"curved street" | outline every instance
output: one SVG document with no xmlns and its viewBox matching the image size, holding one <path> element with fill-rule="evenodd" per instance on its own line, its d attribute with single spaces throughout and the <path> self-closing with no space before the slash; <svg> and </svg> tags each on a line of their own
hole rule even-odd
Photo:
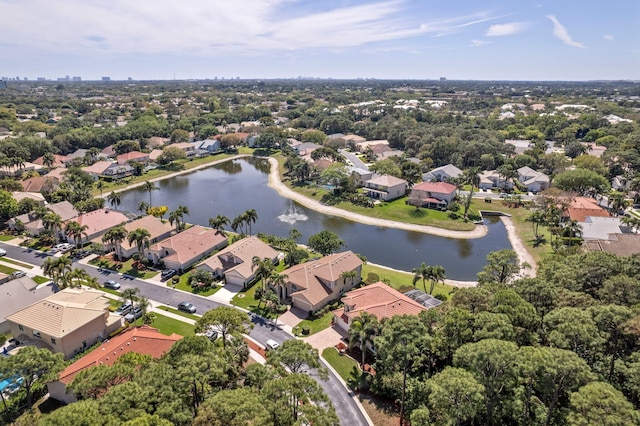
<svg viewBox="0 0 640 426">
<path fill-rule="evenodd" d="M 196 295 L 143 280 L 133 278 L 111 271 L 101 270 L 91 265 L 82 264 L 74 259 L 72 267 L 84 268 L 90 276 L 96 277 L 101 284 L 108 279 L 115 279 L 122 284 L 121 291 L 130 288 L 138 288 L 141 294 L 150 300 L 166 306 L 176 307 L 180 302 L 185 301 L 192 303 L 200 314 L 223 305 L 223 304 L 203 296 Z M 369 422 L 356 402 L 353 393 L 346 388 L 332 370 L 328 368 L 330 377 L 325 381 L 320 379 L 311 371 L 311 375 L 320 385 L 331 400 L 336 410 L 338 417 L 343 425 L 369 425 Z M 263 345 L 269 338 L 281 343 L 294 337 L 263 318 L 256 315 L 251 315 L 251 320 L 254 325 L 249 336 Z M 25 263 L 41 267 L 50 254 L 36 250 L 0 242 L 0 247 L 7 251 L 7 257 Z"/>
</svg>

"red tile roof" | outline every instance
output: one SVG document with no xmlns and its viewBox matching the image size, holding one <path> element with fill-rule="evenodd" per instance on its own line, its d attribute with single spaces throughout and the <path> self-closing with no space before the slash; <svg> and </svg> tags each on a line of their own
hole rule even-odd
<svg viewBox="0 0 640 426">
<path fill-rule="evenodd" d="M 585 222 L 586 218 L 590 216 L 599 217 L 610 217 L 609 212 L 600 206 L 598 204 L 596 200 L 588 197 L 575 197 L 567 209 L 567 214 L 571 220 L 574 220 L 578 222 Z"/>
<path fill-rule="evenodd" d="M 342 299 L 345 307 L 334 311 L 335 315 L 341 317 L 345 316 L 352 319 L 358 317 L 361 312 L 365 311 L 375 316 L 380 320 L 397 315 L 417 315 L 421 312 L 427 310 L 427 308 L 384 283 L 379 282 L 347 292 Z M 346 307 L 349 311 L 344 311 Z"/>
<path fill-rule="evenodd" d="M 65 384 L 70 383 L 76 375 L 81 371 L 88 368 L 101 365 L 113 365 L 118 358 L 127 353 L 132 352 L 145 355 L 149 355 L 153 358 L 158 359 L 171 348 L 173 344 L 183 338 L 175 333 L 169 336 L 161 334 L 158 330 L 147 326 L 133 327 L 105 342 L 102 345 L 67 367 L 59 375 L 59 381 Z"/>
</svg>

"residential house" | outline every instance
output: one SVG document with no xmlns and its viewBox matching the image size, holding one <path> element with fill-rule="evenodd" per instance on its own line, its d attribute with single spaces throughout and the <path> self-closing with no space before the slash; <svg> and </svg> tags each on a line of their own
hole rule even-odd
<svg viewBox="0 0 640 426">
<path fill-rule="evenodd" d="M 60 167 L 64 167 L 66 160 L 67 162 L 67 157 L 63 155 L 54 154 L 53 156 L 54 158 L 54 162 L 49 166 L 47 167 L 55 168 Z M 43 156 L 36 158 L 33 162 L 33 163 L 44 167 L 44 160 Z"/>
<path fill-rule="evenodd" d="M 174 143 L 167 146 L 168 147 L 177 148 L 183 151 L 187 156 L 188 157 L 192 156 L 193 153 L 196 148 L 194 144 L 193 143 L 185 142 L 182 142 L 178 143 Z"/>
<path fill-rule="evenodd" d="M 409 197 L 408 204 L 420 207 L 445 207 L 454 200 L 457 195 L 457 186 L 446 182 L 423 182 L 413 186 Z"/>
<path fill-rule="evenodd" d="M 233 285 L 240 286 L 244 288 L 256 278 L 257 269 L 253 266 L 253 258 L 256 257 L 263 259 L 268 258 L 275 264 L 278 260 L 279 252 L 255 236 L 251 236 L 240 240 L 221 250 L 198 265 L 196 268 L 205 270 L 211 272 L 213 276 L 219 278 L 224 276 L 226 283 Z"/>
<path fill-rule="evenodd" d="M 592 156 L 600 158 L 607 149 L 607 147 L 605 146 L 595 144 L 597 143 L 589 142 L 581 142 L 581 145 L 585 147 L 586 151 L 586 154 Z"/>
<path fill-rule="evenodd" d="M 343 135 L 342 138 L 345 142 L 350 143 L 356 144 L 359 143 L 366 142 L 366 138 L 353 134 L 349 134 L 347 135 Z"/>
<path fill-rule="evenodd" d="M 151 215 L 147 215 L 122 225 L 129 233 L 139 228 L 145 229 L 150 233 L 149 240 L 150 245 L 169 237 L 175 230 L 175 229 L 170 223 L 161 221 L 161 220 Z M 129 258 L 138 251 L 135 242 L 130 245 L 127 239 L 120 244 L 120 252 L 124 257 Z M 91 240 L 98 243 L 102 243 L 102 237 L 100 236 Z"/>
<path fill-rule="evenodd" d="M 463 171 L 451 164 L 446 165 L 435 168 L 429 172 L 423 174 L 422 181 L 429 182 L 447 182 L 452 180 L 458 178 L 463 175 Z"/>
<path fill-rule="evenodd" d="M 24 180 L 20 182 L 25 192 L 39 193 L 41 192 L 50 193 L 55 191 L 58 187 L 60 183 L 60 180 L 53 177 L 43 176 L 35 176 Z"/>
<path fill-rule="evenodd" d="M 374 146 L 378 145 L 389 146 L 389 144 L 388 140 L 373 140 L 369 141 L 365 141 L 357 142 L 355 143 L 357 151 L 362 153 L 366 152 L 369 147 L 373 149 Z"/>
<path fill-rule="evenodd" d="M 580 224 L 583 233 L 580 235 L 584 241 L 591 240 L 616 240 L 615 234 L 621 234 L 624 226 L 619 217 L 610 217 L 588 216 Z"/>
<path fill-rule="evenodd" d="M 127 153 L 121 154 L 116 157 L 116 160 L 119 165 L 125 165 L 129 163 L 134 161 L 136 162 L 145 163 L 149 161 L 149 153 L 144 153 L 137 151 L 132 151 Z"/>
<path fill-rule="evenodd" d="M 8 220 L 7 223 L 13 230 L 19 224 L 26 234 L 32 236 L 38 236 L 44 229 L 42 219 L 36 219 L 33 212 L 20 215 Z M 59 216 L 63 222 L 77 216 L 79 213 L 70 202 L 66 201 L 47 205 L 47 208 Z"/>
<path fill-rule="evenodd" d="M 52 283 L 40 286 L 27 276 L 15 279 L 11 279 L 7 274 L 0 274 L 0 290 L 2 293 L 2 303 L 0 303 L 0 334 L 7 334 L 11 329 L 6 317 L 49 296 L 55 293 L 57 289 Z"/>
<path fill-rule="evenodd" d="M 635 254 L 640 254 L 640 235 L 636 234 L 625 234 L 620 233 L 616 234 L 608 234 L 606 239 L 599 240 L 597 239 L 585 240 L 584 244 L 587 249 L 591 251 L 601 251 L 614 254 L 618 256 L 631 256 Z"/>
<path fill-rule="evenodd" d="M 364 182 L 364 193 L 371 198 L 387 201 L 395 199 L 406 195 L 407 184 L 406 180 L 388 175 L 378 176 Z"/>
<path fill-rule="evenodd" d="M 531 140 L 515 140 L 507 139 L 509 140 L 505 140 L 505 144 L 511 145 L 513 147 L 514 151 L 513 151 L 516 155 L 520 155 L 523 154 L 527 151 L 528 151 L 532 148 L 532 144 Z"/>
<path fill-rule="evenodd" d="M 392 149 L 383 145 L 374 146 L 373 151 L 376 156 L 377 161 L 382 161 L 386 159 L 389 159 L 393 157 L 401 157 L 405 154 L 402 150 Z"/>
<path fill-rule="evenodd" d="M 131 165 L 127 164 L 112 163 L 111 166 L 104 170 L 103 175 L 104 177 L 112 179 L 118 179 L 129 176 L 133 175 L 134 171 L 133 167 Z"/>
<path fill-rule="evenodd" d="M 599 205 L 595 199 L 586 197 L 575 197 L 571 202 L 563 215 L 570 220 L 574 220 L 578 222 L 585 222 L 587 217 L 591 216 L 594 217 L 611 217 L 608 211 Z"/>
<path fill-rule="evenodd" d="M 53 182 L 58 182 L 57 183 L 55 183 L 56 189 L 58 184 L 64 181 L 65 182 L 67 169 L 64 167 L 58 167 L 51 170 L 43 176 L 46 178 L 53 179 Z"/>
<path fill-rule="evenodd" d="M 489 170 L 481 173 L 479 177 L 480 178 L 479 189 L 491 189 L 495 188 L 506 189 L 513 189 L 513 183 L 511 179 L 506 179 L 495 170 Z"/>
<path fill-rule="evenodd" d="M 293 147 L 300 156 L 305 156 L 309 155 L 315 150 L 322 147 L 322 146 L 314 143 L 308 142 L 303 142 L 298 145 L 294 147 Z"/>
<path fill-rule="evenodd" d="M 160 149 L 153 149 L 149 154 L 149 161 L 153 162 L 157 162 L 158 159 L 163 153 L 164 152 Z"/>
<path fill-rule="evenodd" d="M 124 317 L 109 312 L 110 302 L 101 291 L 92 289 L 66 288 L 13 313 L 6 317 L 12 335 L 20 342 L 30 342 L 49 349 L 55 353 L 62 353 L 67 359 L 85 350 L 97 342 L 104 340 L 112 333 L 124 325 Z"/>
<path fill-rule="evenodd" d="M 206 139 L 206 140 L 194 142 L 194 146 L 196 150 L 203 150 L 207 151 L 211 153 L 217 152 L 221 150 L 221 144 L 220 140 L 216 139 Z"/>
<path fill-rule="evenodd" d="M 92 176 L 94 180 L 97 180 L 105 175 L 105 171 L 110 168 L 119 164 L 110 161 L 98 161 L 93 164 L 89 166 L 83 167 L 80 169 Z"/>
<path fill-rule="evenodd" d="M 20 177 L 23 173 L 33 171 L 39 171 L 44 168 L 40 165 L 29 162 L 25 162 L 19 165 L 6 165 L 0 166 L 0 176 L 11 177 Z"/>
<path fill-rule="evenodd" d="M 100 209 L 85 213 L 81 213 L 72 219 L 65 221 L 65 225 L 69 222 L 73 221 L 76 222 L 82 226 L 88 226 L 85 231 L 86 235 L 82 238 L 82 242 L 84 242 L 95 239 L 105 233 L 110 229 L 123 223 L 129 221 L 129 217 L 121 212 L 106 208 Z M 68 241 L 73 242 L 72 237 L 67 237 Z"/>
<path fill-rule="evenodd" d="M 85 159 L 88 152 L 88 149 L 79 149 L 65 156 L 64 163 L 65 166 L 68 167 L 76 166 L 84 164 Z"/>
<path fill-rule="evenodd" d="M 347 167 L 347 169 L 350 173 L 351 177 L 354 179 L 356 187 L 363 187 L 365 182 L 373 178 L 374 174 L 373 172 L 363 168 Z"/>
<path fill-rule="evenodd" d="M 173 345 L 183 337 L 174 333 L 168 336 L 160 333 L 157 329 L 147 326 L 132 327 L 115 336 L 65 368 L 58 376 L 58 380 L 46 383 L 51 398 L 66 404 L 78 401 L 73 393 L 67 392 L 66 386 L 72 382 L 76 375 L 82 371 L 99 366 L 111 366 L 124 355 L 128 353 L 134 353 L 150 356 L 154 359 L 158 359 L 170 350 Z"/>
<path fill-rule="evenodd" d="M 155 149 L 163 146 L 170 142 L 170 138 L 165 138 L 154 136 L 150 137 L 147 141 L 146 148 L 151 149 Z"/>
<path fill-rule="evenodd" d="M 228 242 L 227 238 L 213 229 L 203 227 L 199 225 L 195 225 L 169 238 L 151 246 L 147 251 L 147 258 L 155 264 L 161 261 L 164 263 L 165 267 L 178 270 L 185 270 L 200 260 L 206 257 L 215 251 L 227 246 Z"/>
<path fill-rule="evenodd" d="M 39 205 L 44 206 L 46 202 L 44 197 L 41 193 L 35 192 L 25 192 L 19 191 L 21 192 L 12 192 L 12 196 L 15 201 L 19 202 L 24 199 L 30 199 L 36 201 Z"/>
<path fill-rule="evenodd" d="M 117 154 L 114 149 L 114 145 L 110 145 L 106 147 L 100 152 L 99 157 L 105 158 L 112 159 L 116 158 Z"/>
<path fill-rule="evenodd" d="M 340 298 L 344 292 L 349 290 L 360 283 L 363 263 L 361 259 L 351 251 L 334 254 L 293 266 L 283 271 L 282 274 L 287 276 L 287 281 L 283 287 L 276 290 L 282 301 L 291 301 L 294 307 L 310 313 L 316 312 L 327 304 Z M 352 273 L 356 275 L 354 279 L 349 278 L 345 273 Z"/>
<path fill-rule="evenodd" d="M 518 180 L 527 188 L 527 191 L 536 193 L 549 188 L 550 178 L 545 174 L 534 170 L 529 167 L 525 166 L 517 169 L 518 176 Z"/>
<path fill-rule="evenodd" d="M 625 191 L 631 188 L 632 180 L 627 178 L 623 175 L 618 175 L 613 178 L 611 182 L 612 188 L 617 191 Z"/>
<path fill-rule="evenodd" d="M 354 319 L 359 317 L 361 313 L 366 312 L 374 316 L 380 321 L 398 315 L 417 315 L 428 308 L 413 300 L 386 284 L 381 282 L 377 282 L 345 293 L 342 299 L 343 307 L 333 311 L 334 319 L 334 324 L 347 333 Z"/>
</svg>

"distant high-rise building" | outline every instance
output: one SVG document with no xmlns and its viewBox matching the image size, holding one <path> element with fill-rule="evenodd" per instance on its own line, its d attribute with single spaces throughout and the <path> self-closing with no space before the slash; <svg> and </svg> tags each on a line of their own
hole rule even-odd
<svg viewBox="0 0 640 426">
<path fill-rule="evenodd" d="M 447 80 L 446 77 L 440 77 L 440 81 L 446 81 Z"/>
<path fill-rule="evenodd" d="M 132 81 L 132 77 L 128 77 L 128 81 Z"/>
<path fill-rule="evenodd" d="M 72 81 L 81 81 L 81 77 L 79 76 L 73 76 L 72 79 Z"/>
<path fill-rule="evenodd" d="M 111 81 L 111 78 L 108 76 L 103 76 L 102 79 L 103 82 L 106 82 Z"/>
<path fill-rule="evenodd" d="M 46 81 L 46 78 L 44 77 L 37 77 L 37 81 Z"/>
<path fill-rule="evenodd" d="M 0 79 L 0 89 L 6 89 L 7 87 L 6 81 L 4 81 L 4 77 L 1 81 Z"/>
</svg>

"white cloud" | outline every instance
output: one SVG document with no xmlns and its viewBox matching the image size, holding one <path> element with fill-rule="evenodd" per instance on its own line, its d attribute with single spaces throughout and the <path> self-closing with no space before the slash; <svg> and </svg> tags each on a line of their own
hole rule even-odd
<svg viewBox="0 0 640 426">
<path fill-rule="evenodd" d="M 515 22 L 511 23 L 491 25 L 487 31 L 485 35 L 488 36 L 506 36 L 516 34 L 521 32 L 528 26 L 524 23 Z"/>
<path fill-rule="evenodd" d="M 490 42 L 481 40 L 473 39 L 471 42 L 470 46 L 473 47 L 479 47 L 488 44 L 492 43 Z"/>
<path fill-rule="evenodd" d="M 547 18 L 552 21 L 553 25 L 553 34 L 559 39 L 566 44 L 573 47 L 582 48 L 587 48 L 584 44 L 574 41 L 569 34 L 567 29 L 560 23 L 554 15 L 547 15 Z"/>
<path fill-rule="evenodd" d="M 608 34 L 609 35 L 604 35 L 603 38 L 608 41 L 612 41 L 616 38 L 612 35 Z"/>
</svg>

